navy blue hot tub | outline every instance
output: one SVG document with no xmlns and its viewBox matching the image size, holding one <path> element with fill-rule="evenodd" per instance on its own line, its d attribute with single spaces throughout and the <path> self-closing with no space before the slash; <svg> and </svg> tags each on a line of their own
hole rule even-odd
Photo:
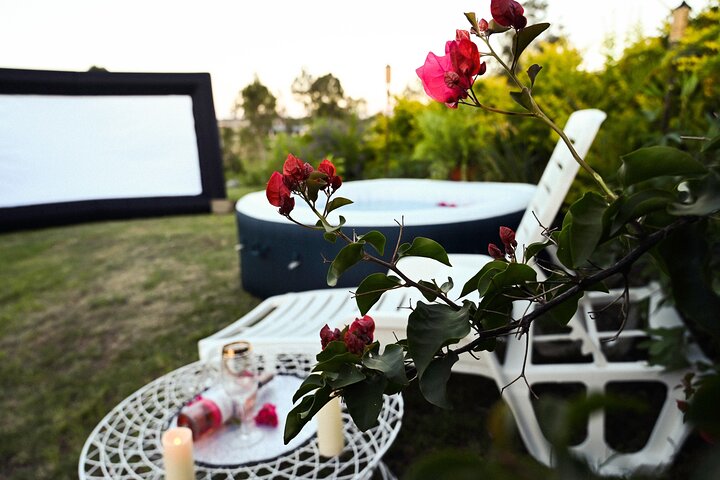
<svg viewBox="0 0 720 480">
<path fill-rule="evenodd" d="M 374 229 L 382 232 L 389 239 L 385 254 L 390 255 L 399 231 L 396 221 L 404 221 L 403 242 L 411 242 L 417 235 L 438 241 L 450 253 L 487 253 L 487 243 L 498 242 L 498 228 L 503 225 L 516 228 L 535 190 L 535 185 L 511 183 L 476 182 L 466 183 L 446 181 L 411 179 L 380 179 L 346 182 L 336 195 L 352 199 L 355 203 L 336 211 L 347 219 L 344 232 L 362 234 Z M 327 288 L 326 277 L 328 266 L 323 259 L 332 260 L 344 244 L 338 240 L 334 245 L 324 240 L 322 233 L 297 226 L 278 214 L 276 208 L 270 205 L 263 191 L 249 194 L 240 199 L 236 206 L 242 285 L 246 291 L 262 298 L 282 293 Z M 369 274 L 385 270 L 380 266 L 363 262 L 348 270 L 340 279 L 337 287 L 355 287 Z M 314 225 L 317 220 L 306 206 L 297 198 L 292 217 L 302 223 Z"/>
</svg>

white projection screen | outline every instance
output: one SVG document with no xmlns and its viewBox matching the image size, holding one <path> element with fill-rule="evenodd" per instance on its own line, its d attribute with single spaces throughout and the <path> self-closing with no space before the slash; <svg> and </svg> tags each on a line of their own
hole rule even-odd
<svg viewBox="0 0 720 480">
<path fill-rule="evenodd" d="M 208 74 L 149 74 L 94 72 L 74 73 L 0 69 L 0 231 L 94 220 L 210 211 L 212 200 L 226 197 L 217 128 Z"/>
</svg>

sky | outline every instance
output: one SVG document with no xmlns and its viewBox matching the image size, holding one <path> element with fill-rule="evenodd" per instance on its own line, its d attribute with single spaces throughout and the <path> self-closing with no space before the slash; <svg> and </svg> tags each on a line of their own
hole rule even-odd
<svg viewBox="0 0 720 480">
<path fill-rule="evenodd" d="M 229 118 L 234 100 L 240 90 L 257 76 L 277 98 L 285 114 L 298 115 L 302 113 L 289 88 L 303 68 L 316 78 L 329 72 L 339 78 L 347 96 L 366 99 L 366 114 L 372 114 L 386 109 L 386 64 L 392 67 L 391 93 L 400 94 L 407 86 L 420 87 L 414 70 L 422 64 L 429 50 L 442 55 L 445 42 L 453 38 L 456 29 L 469 27 L 462 12 L 473 11 L 480 17 L 489 18 L 489 0 L 367 0 L 360 2 L 337 0 L 191 0 L 0 0 L 0 67 L 57 70 L 84 71 L 94 65 L 118 72 L 210 72 L 212 81 L 217 118 Z M 606 0 L 598 1 L 550 0 L 546 21 L 556 27 L 560 24 L 572 43 L 585 54 L 585 68 L 598 68 L 602 63 L 604 42 L 610 36 L 619 48 L 631 32 L 655 34 L 681 0 Z M 713 0 L 687 0 L 696 13 Z"/>
</svg>

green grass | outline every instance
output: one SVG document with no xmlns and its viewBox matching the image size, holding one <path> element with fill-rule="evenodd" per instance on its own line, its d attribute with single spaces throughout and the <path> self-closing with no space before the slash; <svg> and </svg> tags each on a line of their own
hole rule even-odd
<svg viewBox="0 0 720 480">
<path fill-rule="evenodd" d="M 0 401 L 0 478 L 35 479 L 76 478 L 77 461 L 85 439 L 98 421 L 120 400 L 154 378 L 197 358 L 196 342 L 241 316 L 260 301 L 242 291 L 239 284 L 234 216 L 201 215 L 82 225 L 0 235 L 0 374 L 4 391 Z"/>
<path fill-rule="evenodd" d="M 154 378 L 197 359 L 196 341 L 237 319 L 261 301 L 242 291 L 239 282 L 235 224 L 233 215 L 197 215 L 127 221 L 105 222 L 0 235 L 0 379 L 3 387 L 0 399 L 0 479 L 77 479 L 77 463 L 84 441 L 103 416 L 122 399 Z M 497 389 L 490 380 L 462 375 L 451 378 L 450 395 L 456 410 L 444 411 L 427 405 L 413 386 L 406 394 L 406 413 L 401 434 L 384 459 L 395 472 L 403 473 L 412 462 L 442 448 L 468 448 L 483 455 L 494 445 L 485 427 L 491 406 L 500 398 Z M 667 478 L 687 478 L 673 475 L 697 461 L 691 452 Z"/>
</svg>

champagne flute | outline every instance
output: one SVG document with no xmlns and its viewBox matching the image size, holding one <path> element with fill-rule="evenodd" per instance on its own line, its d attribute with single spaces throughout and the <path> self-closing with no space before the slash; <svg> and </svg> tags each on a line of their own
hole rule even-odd
<svg viewBox="0 0 720 480">
<path fill-rule="evenodd" d="M 257 429 L 251 428 L 252 412 L 258 386 L 258 371 L 251 344 L 246 341 L 237 341 L 224 346 L 222 351 L 221 374 L 221 385 L 233 401 L 235 417 L 241 419 L 240 432 L 240 442 L 246 445 L 253 444 L 260 440 L 262 435 Z"/>
</svg>

